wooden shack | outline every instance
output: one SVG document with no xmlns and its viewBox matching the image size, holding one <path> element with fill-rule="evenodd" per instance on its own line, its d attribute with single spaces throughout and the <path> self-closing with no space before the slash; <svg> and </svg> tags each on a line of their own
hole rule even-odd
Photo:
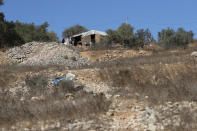
<svg viewBox="0 0 197 131">
<path fill-rule="evenodd" d="M 90 46 L 91 44 L 96 43 L 100 43 L 103 37 L 107 36 L 107 33 L 99 31 L 93 30 L 92 30 L 82 33 L 72 36 L 72 38 L 74 42 L 73 42 L 75 46 L 80 45 Z"/>
</svg>

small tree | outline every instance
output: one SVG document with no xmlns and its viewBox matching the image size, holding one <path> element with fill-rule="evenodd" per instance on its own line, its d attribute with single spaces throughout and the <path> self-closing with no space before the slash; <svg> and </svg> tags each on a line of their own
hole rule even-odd
<svg viewBox="0 0 197 131">
<path fill-rule="evenodd" d="M 24 42 L 21 36 L 16 32 L 15 27 L 15 23 L 13 22 L 7 22 L 4 18 L 4 14 L 2 13 L 0 13 L 0 48 L 9 47 L 19 45 L 22 43 L 24 43 Z"/>
<path fill-rule="evenodd" d="M 36 27 L 36 31 L 34 39 L 36 41 L 49 41 L 49 36 L 47 34 L 47 29 L 49 26 L 48 22 L 46 22 L 41 25 Z"/>
<path fill-rule="evenodd" d="M 167 49 L 168 48 L 174 47 L 175 45 L 175 37 L 176 33 L 173 29 L 167 28 L 169 29 L 164 29 L 160 32 L 158 32 L 158 43 L 162 46 Z"/>
<path fill-rule="evenodd" d="M 133 46 L 134 45 L 135 35 L 133 31 L 135 29 L 129 24 L 124 23 L 118 28 L 117 32 L 119 36 L 120 41 L 123 45 L 128 46 Z"/>
<path fill-rule="evenodd" d="M 48 34 L 49 40 L 49 41 L 53 41 L 54 42 L 58 41 L 58 37 L 56 33 L 54 31 L 50 31 L 46 34 Z"/>
<path fill-rule="evenodd" d="M 106 38 L 108 44 L 116 43 L 120 43 L 121 41 L 120 42 L 120 37 L 117 31 L 115 31 L 110 29 L 105 32 L 108 34 Z"/>
<path fill-rule="evenodd" d="M 57 41 L 58 38 L 57 37 L 56 33 L 52 31 L 48 32 L 47 29 L 49 25 L 47 22 L 46 22 L 41 25 L 37 26 L 33 23 L 22 23 L 18 21 L 16 21 L 15 24 L 15 29 L 20 36 L 22 37 L 25 42 L 38 41 L 42 41 L 46 42 L 51 41 Z"/>
<path fill-rule="evenodd" d="M 183 28 L 179 28 L 176 33 L 176 37 L 175 35 L 176 39 L 175 37 L 177 45 L 177 46 L 181 46 L 185 48 L 187 45 L 193 41 L 193 37 L 194 35 L 192 31 L 186 32 Z"/>
<path fill-rule="evenodd" d="M 80 33 L 88 31 L 89 30 L 84 27 L 80 25 L 76 25 L 74 26 L 73 26 L 69 28 L 64 30 L 62 34 L 62 38 L 63 36 L 64 38 L 72 36 Z"/>
<path fill-rule="evenodd" d="M 136 38 L 136 42 L 135 43 L 137 47 L 142 47 L 143 49 L 144 45 L 146 45 L 154 41 L 154 39 L 152 35 L 153 34 L 151 34 L 149 29 L 143 30 L 145 29 L 141 29 L 137 30 L 135 34 Z"/>
<path fill-rule="evenodd" d="M 110 29 L 106 31 L 108 35 L 107 38 L 108 43 L 112 44 L 113 43 L 119 43 L 125 46 L 131 46 L 131 48 L 134 44 L 135 38 L 135 34 L 133 32 L 134 28 L 129 24 L 126 24 L 124 23 L 116 30 L 115 31 Z"/>
<path fill-rule="evenodd" d="M 192 31 L 186 32 L 183 28 L 179 28 L 176 32 L 172 29 L 168 28 L 169 29 L 164 29 L 160 32 L 158 34 L 158 43 L 163 46 L 163 47 L 167 49 L 171 48 L 180 47 L 185 47 L 183 48 L 187 47 L 188 44 L 193 41 L 193 35 L 194 35 Z"/>
</svg>

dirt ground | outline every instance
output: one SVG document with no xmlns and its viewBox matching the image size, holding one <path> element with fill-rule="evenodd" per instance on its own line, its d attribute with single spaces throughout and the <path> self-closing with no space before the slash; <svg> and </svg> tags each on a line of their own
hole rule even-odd
<svg viewBox="0 0 197 131">
<path fill-rule="evenodd" d="M 4 65 L 8 64 L 8 59 L 5 55 L 4 52 L 0 51 L 0 62 L 3 66 Z"/>
<path fill-rule="evenodd" d="M 116 60 L 122 58 L 130 57 L 139 56 L 145 56 L 150 55 L 153 53 L 149 51 L 140 50 L 142 51 L 130 50 L 100 50 L 98 51 L 92 51 L 80 52 L 80 54 L 89 60 L 93 62 L 98 62 L 111 61 Z"/>
</svg>

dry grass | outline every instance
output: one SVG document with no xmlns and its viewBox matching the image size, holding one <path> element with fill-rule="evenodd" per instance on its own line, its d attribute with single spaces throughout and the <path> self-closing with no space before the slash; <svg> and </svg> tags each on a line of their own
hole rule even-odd
<svg viewBox="0 0 197 131">
<path fill-rule="evenodd" d="M 183 63 L 194 61 L 194 58 L 188 55 L 185 55 L 188 53 L 182 52 L 174 52 L 176 53 L 170 52 L 164 52 L 160 54 L 155 54 L 148 56 L 138 56 L 134 57 L 120 58 L 120 59 L 108 62 L 97 63 L 91 67 L 105 68 L 110 67 L 120 67 L 120 68 L 124 67 L 135 66 L 145 65 L 162 64 L 171 64 L 181 62 L 185 62 Z"/>
<path fill-rule="evenodd" d="M 135 99 L 140 102 L 147 102 L 150 107 L 156 107 L 160 105 L 164 105 L 168 102 L 180 102 L 184 101 L 193 102 L 197 102 L 197 63 L 195 59 L 187 55 L 187 53 L 168 53 L 166 54 L 161 54 L 150 56 L 131 58 L 123 59 L 110 63 L 106 63 L 99 65 L 100 69 L 100 78 L 105 82 L 114 87 L 114 93 L 119 94 L 125 99 Z M 181 121 L 180 126 L 170 125 L 164 129 L 166 130 L 175 130 L 173 131 L 189 130 L 193 131 L 196 130 L 197 114 L 197 110 L 193 111 L 188 107 L 187 109 L 183 109 L 177 114 L 171 114 L 171 116 L 163 116 L 169 119 L 173 116 L 179 115 L 181 117 Z M 169 110 L 169 113 L 174 112 Z"/>
<path fill-rule="evenodd" d="M 193 58 L 179 54 L 162 54 L 164 55 L 151 56 L 147 56 L 139 58 L 131 58 L 120 60 L 115 62 L 116 64 L 109 63 L 101 66 L 105 69 L 101 69 L 100 73 L 100 77 L 101 77 L 103 81 L 110 83 L 115 87 L 120 88 L 117 90 L 128 90 L 133 94 L 137 93 L 140 94 L 139 98 L 144 98 L 145 96 L 149 96 L 149 102 L 154 103 L 163 103 L 167 101 L 183 101 L 181 100 L 197 101 L 197 87 L 196 89 L 197 81 L 196 83 L 197 75 L 196 62 Z"/>
<path fill-rule="evenodd" d="M 16 80 L 18 77 L 16 74 L 32 72 L 39 72 L 48 68 L 30 67 L 25 68 L 19 67 L 10 66 L 8 67 L 0 68 L 0 82 L 2 83 L 0 87 L 1 88 L 0 95 L 0 126 L 8 125 L 8 127 L 16 122 L 23 121 L 32 121 L 54 119 L 59 119 L 67 121 L 67 120 L 71 120 L 79 118 L 87 119 L 90 117 L 98 117 L 96 115 L 107 111 L 109 107 L 110 103 L 103 94 L 94 94 L 86 92 L 82 90 L 74 90 L 74 84 L 70 81 L 66 81 L 62 82 L 55 86 L 51 85 L 48 79 L 45 74 L 36 73 L 36 75 L 27 75 L 25 79 L 24 78 L 24 83 L 23 88 L 27 88 L 28 90 L 26 93 L 21 90 L 16 90 L 15 95 L 8 90 L 16 84 Z"/>
<path fill-rule="evenodd" d="M 98 114 L 105 112 L 108 110 L 110 103 L 103 94 L 94 94 L 86 92 L 82 90 L 74 90 L 72 81 L 64 81 L 55 86 L 50 85 L 46 74 L 40 74 L 40 72 L 53 68 L 60 71 L 65 69 L 61 66 L 34 67 L 28 66 L 15 66 L 12 65 L 8 66 L 0 66 L 0 73 L 0 126 L 8 125 L 8 126 L 18 121 L 25 121 L 23 120 L 31 121 L 51 119 L 59 119 L 67 121 L 79 118 L 87 119 L 90 117 L 96 118 Z M 188 52 L 177 53 L 165 52 L 155 54 L 151 56 L 141 56 L 129 58 L 124 58 L 109 62 L 97 63 L 88 67 L 80 67 L 83 68 L 100 68 L 100 76 L 103 81 L 106 82 L 115 87 L 115 92 L 121 93 L 122 92 L 125 97 L 130 96 L 139 100 L 140 101 L 147 101 L 153 106 L 164 103 L 168 101 L 176 102 L 179 101 L 197 101 L 197 89 L 196 87 L 197 71 L 196 67 L 197 63 L 193 58 L 188 55 Z M 21 86 L 29 88 L 27 93 L 19 91 L 14 95 L 8 91 L 10 87 L 14 85 L 17 79 L 19 74 L 27 74 L 31 72 L 37 73 L 39 75 L 27 75 L 23 82 L 26 84 Z M 191 126 L 189 121 L 196 121 L 195 112 L 187 111 L 189 112 L 182 112 L 182 121 Z M 173 127 L 168 127 L 169 129 L 178 130 L 178 128 Z M 180 125 L 183 127 L 185 126 L 188 130 L 187 125 Z M 144 98 L 148 95 L 148 99 Z M 36 99 L 32 99 L 33 96 Z"/>
<path fill-rule="evenodd" d="M 23 121 L 27 120 L 30 121 L 35 120 L 56 119 L 61 119 L 70 120 L 80 118 L 87 118 L 93 115 L 95 116 L 96 114 L 107 111 L 109 104 L 110 103 L 106 102 L 106 98 L 101 94 L 95 95 L 84 92 L 80 92 L 76 94 L 75 93 L 73 100 L 73 101 L 69 101 L 65 99 L 61 99 L 56 97 L 50 96 L 46 96 L 45 98 L 36 100 L 31 100 L 27 98 L 24 99 L 26 100 L 21 101 L 20 99 L 16 97 L 12 97 L 9 93 L 1 93 L 0 102 L 0 110 L 1 108 L 0 115 L 0 125 L 8 124 L 12 124 L 19 121 Z M 73 102 L 74 100 L 75 102 L 74 104 Z M 57 96 L 57 94 L 54 95 Z"/>
</svg>

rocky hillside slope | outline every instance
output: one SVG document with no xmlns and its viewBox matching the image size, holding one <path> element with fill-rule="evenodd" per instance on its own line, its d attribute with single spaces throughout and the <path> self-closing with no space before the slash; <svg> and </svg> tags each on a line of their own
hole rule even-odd
<svg viewBox="0 0 197 131">
<path fill-rule="evenodd" d="M 62 53 L 57 52 L 69 50 L 66 54 L 68 57 L 64 60 L 75 62 L 84 63 L 79 60 L 74 60 L 73 56 L 86 61 L 86 59 L 80 56 L 79 53 L 67 47 L 53 43 L 37 43 L 33 44 L 29 43 L 21 47 L 14 48 L 6 52 L 9 57 L 19 65 L 0 66 L 0 130 L 47 130 L 72 130 L 77 131 L 96 130 L 101 131 L 105 130 L 114 131 L 166 131 L 196 131 L 197 129 L 197 74 L 197 62 L 196 57 L 190 55 L 194 49 L 170 51 L 164 51 L 157 54 L 138 55 L 140 52 L 135 51 L 137 55 L 132 56 L 132 51 L 123 56 L 117 50 L 106 51 L 107 57 L 102 57 L 106 54 L 96 54 L 96 57 L 101 60 L 89 66 L 83 66 L 83 68 L 65 68 L 56 63 L 56 66 L 51 66 L 45 63 L 45 61 L 52 61 L 52 63 L 56 60 L 53 56 L 59 57 L 60 65 L 63 63 Z M 76 78 L 71 81 L 62 81 L 56 85 L 51 82 L 57 78 L 65 78 L 67 73 L 75 74 Z M 31 60 L 35 62 L 37 66 L 31 66 Z M 95 54 L 92 52 L 87 52 L 87 54 Z M 35 47 L 31 49 L 25 49 L 31 47 Z M 40 66 L 44 64 L 49 66 Z M 112 55 L 114 59 L 110 59 Z M 20 57 L 15 57 L 19 54 Z M 124 57 L 130 55 L 130 57 Z"/>
</svg>

